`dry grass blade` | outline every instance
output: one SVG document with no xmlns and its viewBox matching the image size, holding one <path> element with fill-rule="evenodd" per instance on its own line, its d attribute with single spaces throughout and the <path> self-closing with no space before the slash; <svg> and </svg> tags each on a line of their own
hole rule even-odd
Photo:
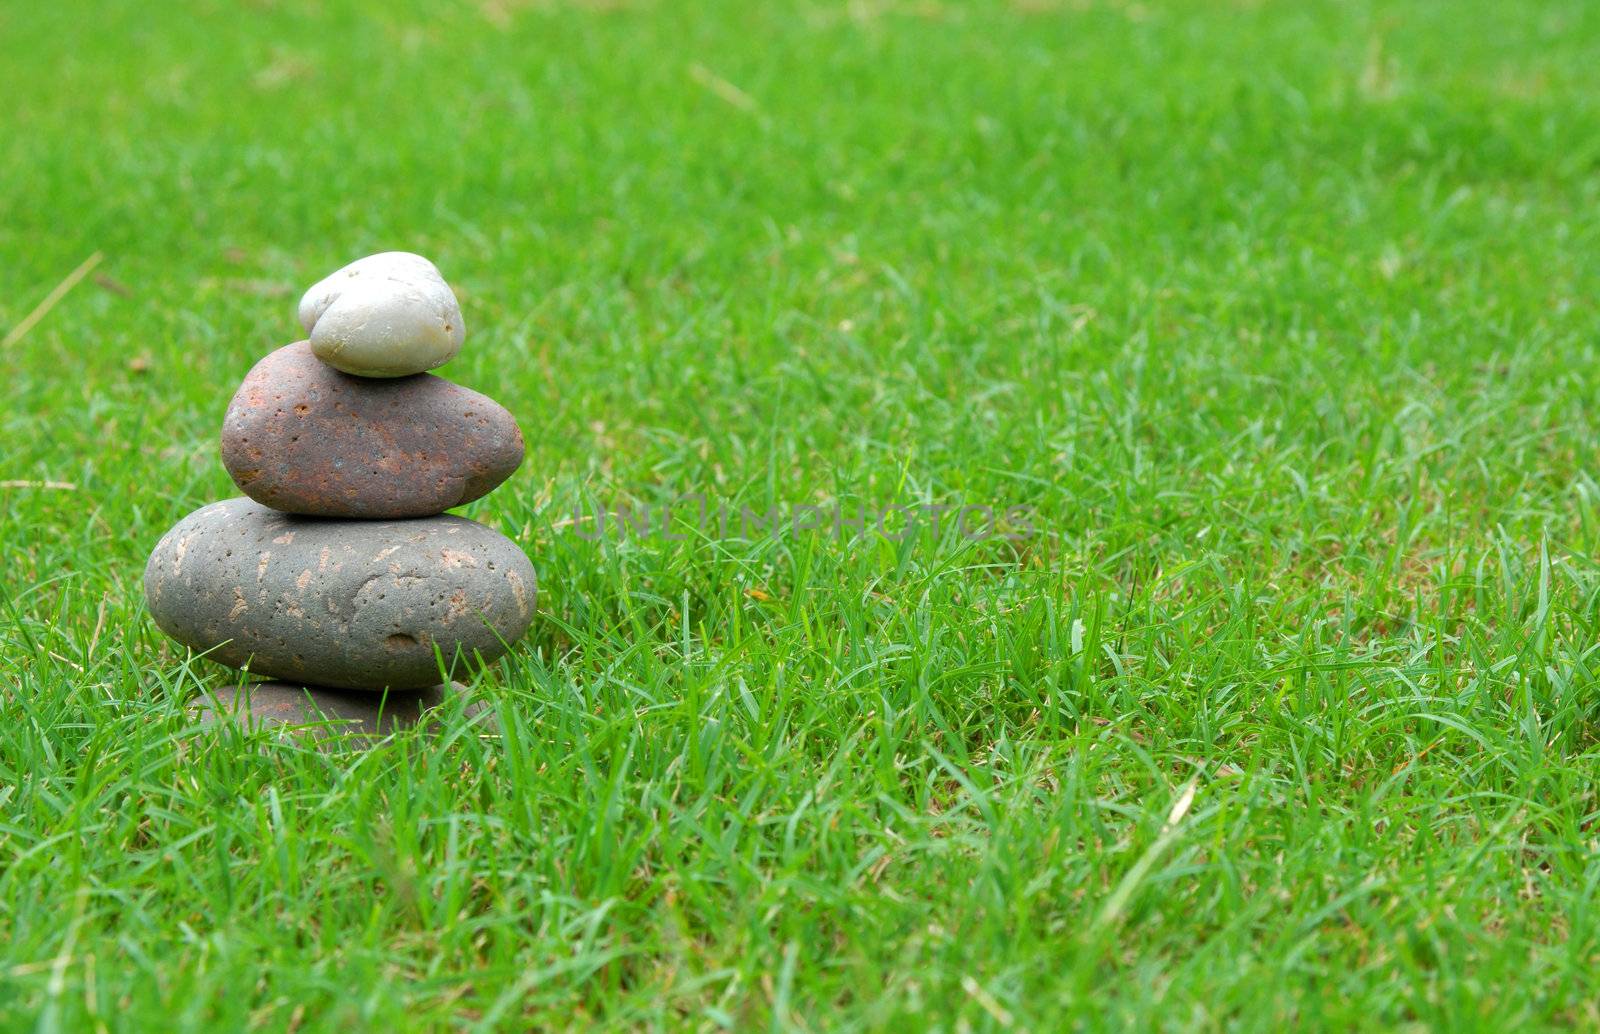
<svg viewBox="0 0 1600 1034">
<path fill-rule="evenodd" d="M 23 337 L 46 315 L 90 272 L 103 260 L 103 253 L 97 250 L 65 277 L 31 312 L 0 340 L 0 349 L 7 348 Z"/>
<path fill-rule="evenodd" d="M 1196 795 L 1198 778 L 1189 781 L 1180 792 L 1169 811 L 1161 833 L 1127 872 L 1109 897 L 1095 921 L 1096 928 L 1112 926 L 1120 919 L 1132 897 L 1155 864 L 1177 838 L 1181 821 L 1188 813 Z"/>
<path fill-rule="evenodd" d="M 761 107 L 751 96 L 735 85 L 699 63 L 692 63 L 689 67 L 689 74 L 694 81 L 705 87 L 722 100 L 741 110 L 752 113 L 759 113 Z"/>
</svg>

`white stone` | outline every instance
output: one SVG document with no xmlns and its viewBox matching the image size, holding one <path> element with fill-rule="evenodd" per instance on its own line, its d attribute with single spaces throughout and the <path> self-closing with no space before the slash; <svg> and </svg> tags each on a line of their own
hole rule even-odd
<svg viewBox="0 0 1600 1034">
<path fill-rule="evenodd" d="M 446 363 L 458 353 L 464 339 L 464 325 L 457 300 L 435 266 L 422 256 L 404 252 L 385 252 L 357 260 L 318 282 L 302 297 L 298 313 L 316 356 L 343 372 L 366 377 L 396 377 L 425 372 Z"/>
</svg>

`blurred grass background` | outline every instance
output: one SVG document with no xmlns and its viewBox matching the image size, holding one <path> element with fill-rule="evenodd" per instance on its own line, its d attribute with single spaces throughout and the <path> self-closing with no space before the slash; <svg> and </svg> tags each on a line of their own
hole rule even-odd
<svg viewBox="0 0 1600 1034">
<path fill-rule="evenodd" d="M 1596 862 L 1596 306 L 1600 266 L 1600 10 L 1588 3 L 1256 2 L 236 3 L 0 5 L 0 334 L 94 254 L 99 265 L 2 353 L 0 450 L 0 1021 L 16 1029 L 544 1027 L 943 1029 L 1595 1026 Z M 144 616 L 139 575 L 158 536 L 191 508 L 234 494 L 215 452 L 223 407 L 254 359 L 295 338 L 298 292 L 350 258 L 396 247 L 429 255 L 459 290 L 469 329 L 463 356 L 441 372 L 508 405 L 529 439 L 525 467 L 467 513 L 519 539 L 539 569 L 543 615 L 524 647 L 478 687 L 498 708 L 502 735 L 406 739 L 355 760 L 190 724 L 183 703 L 228 673 L 185 657 Z M 819 535 L 588 543 L 562 528 L 574 509 L 688 492 L 746 505 L 972 503 L 1033 506 L 1042 534 L 1019 546 L 938 535 L 840 545 Z"/>
</svg>

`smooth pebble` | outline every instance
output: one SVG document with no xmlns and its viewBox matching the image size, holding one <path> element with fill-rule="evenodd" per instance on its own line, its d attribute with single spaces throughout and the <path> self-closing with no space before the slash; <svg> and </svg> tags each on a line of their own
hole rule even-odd
<svg viewBox="0 0 1600 1034">
<path fill-rule="evenodd" d="M 348 374 L 374 378 L 393 378 L 424 372 L 439 367 L 457 355 L 464 341 L 465 327 L 456 297 L 435 266 L 422 256 L 404 252 L 385 252 L 354 261 L 312 286 L 302 298 L 297 312 L 317 358 Z"/>
<path fill-rule="evenodd" d="M 488 527 L 452 515 L 388 521 L 344 521 L 282 514 L 245 497 L 201 507 L 178 523 L 156 545 L 145 572 L 146 602 L 158 626 L 179 642 L 220 663 L 277 679 L 347 689 L 418 689 L 469 673 L 500 658 L 532 623 L 536 599 L 534 570 L 517 544 Z"/>
<path fill-rule="evenodd" d="M 273 351 L 251 370 L 228 407 L 222 429 L 220 454 L 237 487 L 256 501 L 281 511 L 314 516 L 354 518 L 389 518 L 433 515 L 480 498 L 504 481 L 522 462 L 525 447 L 515 419 L 506 409 L 484 395 L 430 374 L 376 382 L 343 374 L 318 360 L 305 341 Z"/>
</svg>

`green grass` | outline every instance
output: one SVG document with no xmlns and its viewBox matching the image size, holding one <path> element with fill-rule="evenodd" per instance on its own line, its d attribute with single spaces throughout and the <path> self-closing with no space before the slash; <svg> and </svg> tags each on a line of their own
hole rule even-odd
<svg viewBox="0 0 1600 1034">
<path fill-rule="evenodd" d="M 1 356 L 0 480 L 71 483 L 0 491 L 0 1027 L 37 1030 L 569 1028 L 870 1030 L 1591 1027 L 1600 1024 L 1600 318 L 1600 9 L 1586 2 L 863 2 L 309 4 L 9 4 L 0 10 L 0 334 L 94 252 L 104 261 Z M 506 487 L 464 511 L 522 542 L 541 576 L 541 616 L 523 647 L 477 686 L 499 713 L 498 738 L 461 724 L 355 756 L 191 723 L 185 702 L 231 676 L 167 642 L 143 612 L 142 563 L 165 528 L 203 503 L 235 494 L 216 454 L 222 408 L 253 360 L 294 337 L 297 291 L 346 260 L 390 247 L 427 253 L 461 289 L 468 345 L 443 374 L 500 399 L 522 421 L 529 458 Z M 815 534 L 587 542 L 564 525 L 577 505 L 658 501 L 691 490 L 736 507 L 969 502 L 1033 507 L 1041 534 L 1019 545 L 939 535 L 845 543 Z"/>
</svg>

